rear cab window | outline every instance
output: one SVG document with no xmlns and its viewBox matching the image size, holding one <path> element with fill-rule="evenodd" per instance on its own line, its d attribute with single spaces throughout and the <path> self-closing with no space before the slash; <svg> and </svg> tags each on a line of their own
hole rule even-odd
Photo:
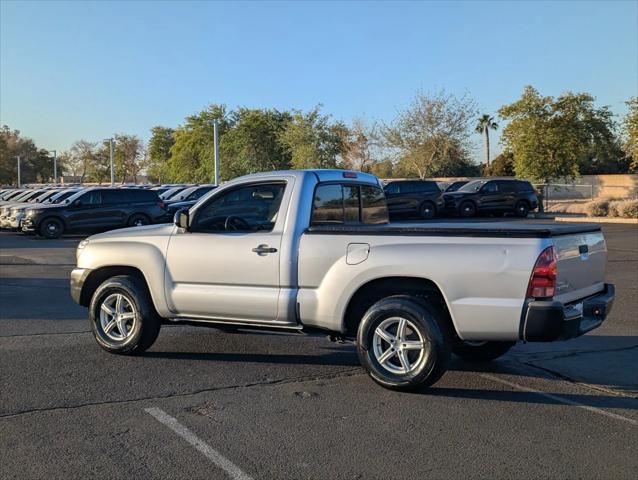
<svg viewBox="0 0 638 480">
<path fill-rule="evenodd" d="M 383 189 L 377 186 L 348 183 L 331 183 L 329 184 L 320 184 L 316 187 L 313 202 L 312 210 L 311 225 L 350 224 L 375 224 L 388 223 L 388 213 Z"/>
</svg>

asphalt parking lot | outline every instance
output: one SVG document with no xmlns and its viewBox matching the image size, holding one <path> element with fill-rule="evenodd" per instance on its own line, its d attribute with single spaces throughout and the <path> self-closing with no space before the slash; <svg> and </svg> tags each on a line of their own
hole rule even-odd
<svg viewBox="0 0 638 480">
<path fill-rule="evenodd" d="M 4 478 L 280 478 L 284 479 L 471 478 L 635 478 L 638 464 L 638 228 L 634 225 L 605 225 L 609 253 L 608 280 L 616 284 L 617 299 L 606 325 L 582 338 L 560 343 L 519 345 L 496 363 L 479 366 L 454 359 L 451 370 L 430 390 L 415 394 L 391 392 L 374 384 L 360 368 L 352 345 L 331 343 L 322 337 L 221 332 L 213 329 L 176 326 L 164 327 L 156 344 L 142 357 L 110 356 L 99 349 L 89 332 L 85 309 L 74 304 L 69 296 L 68 279 L 79 237 L 50 241 L 0 231 L 0 476 Z"/>
</svg>

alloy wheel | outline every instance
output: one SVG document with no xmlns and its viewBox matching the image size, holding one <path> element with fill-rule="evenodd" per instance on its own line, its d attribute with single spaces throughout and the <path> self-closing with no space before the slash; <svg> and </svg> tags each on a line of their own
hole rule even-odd
<svg viewBox="0 0 638 480">
<path fill-rule="evenodd" d="M 106 297 L 103 301 L 100 307 L 100 326 L 104 334 L 110 339 L 117 342 L 121 342 L 127 339 L 133 332 L 138 316 L 132 301 L 131 301 L 124 295 L 120 293 L 115 293 Z"/>
<path fill-rule="evenodd" d="M 385 369 L 394 374 L 405 375 L 411 373 L 419 367 L 424 358 L 426 345 L 421 334 L 413 322 L 405 318 L 399 317 L 392 317 L 382 321 L 375 330 L 373 338 L 373 352 L 378 363 Z"/>
</svg>

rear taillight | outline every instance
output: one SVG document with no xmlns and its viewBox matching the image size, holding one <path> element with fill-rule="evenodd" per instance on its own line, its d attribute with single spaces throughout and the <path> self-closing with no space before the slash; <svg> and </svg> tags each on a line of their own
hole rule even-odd
<svg viewBox="0 0 638 480">
<path fill-rule="evenodd" d="M 160 201 L 159 203 L 158 201 L 158 206 L 163 210 L 167 209 L 166 208 L 166 204 L 165 203 Z"/>
<path fill-rule="evenodd" d="M 539 256 L 534 267 L 529 283 L 527 291 L 527 298 L 540 299 L 546 299 L 554 296 L 556 288 L 557 264 L 553 247 L 549 246 Z"/>
</svg>

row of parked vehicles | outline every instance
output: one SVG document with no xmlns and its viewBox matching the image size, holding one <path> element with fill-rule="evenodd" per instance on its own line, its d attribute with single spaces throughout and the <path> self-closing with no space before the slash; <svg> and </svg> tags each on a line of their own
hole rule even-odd
<svg viewBox="0 0 638 480">
<path fill-rule="evenodd" d="M 126 186 L 112 187 L 84 187 L 76 186 L 67 188 L 54 186 L 34 188 L 0 190 L 0 228 L 18 231 L 29 234 L 36 234 L 49 239 L 59 238 L 65 233 L 78 233 L 102 231 L 125 227 L 171 222 L 176 211 L 192 206 L 196 201 L 215 187 L 214 185 L 162 185 L 158 186 L 130 187 Z"/>
<path fill-rule="evenodd" d="M 203 195 L 214 189 L 215 185 L 145 185 L 141 186 L 96 187 L 73 186 L 69 187 L 49 186 L 33 188 L 0 190 L 0 228 L 35 234 L 51 239 L 58 238 L 65 233 L 87 233 L 110 230 L 118 228 L 171 222 L 177 211 L 193 206 Z M 478 179 L 471 181 L 462 181 L 446 184 L 425 180 L 395 180 L 385 184 L 384 191 L 390 216 L 394 218 L 411 218 L 427 219 L 456 215 L 467 218 L 483 214 L 502 215 L 509 214 L 524 218 L 538 206 L 538 197 L 530 182 L 510 179 Z"/>
</svg>

